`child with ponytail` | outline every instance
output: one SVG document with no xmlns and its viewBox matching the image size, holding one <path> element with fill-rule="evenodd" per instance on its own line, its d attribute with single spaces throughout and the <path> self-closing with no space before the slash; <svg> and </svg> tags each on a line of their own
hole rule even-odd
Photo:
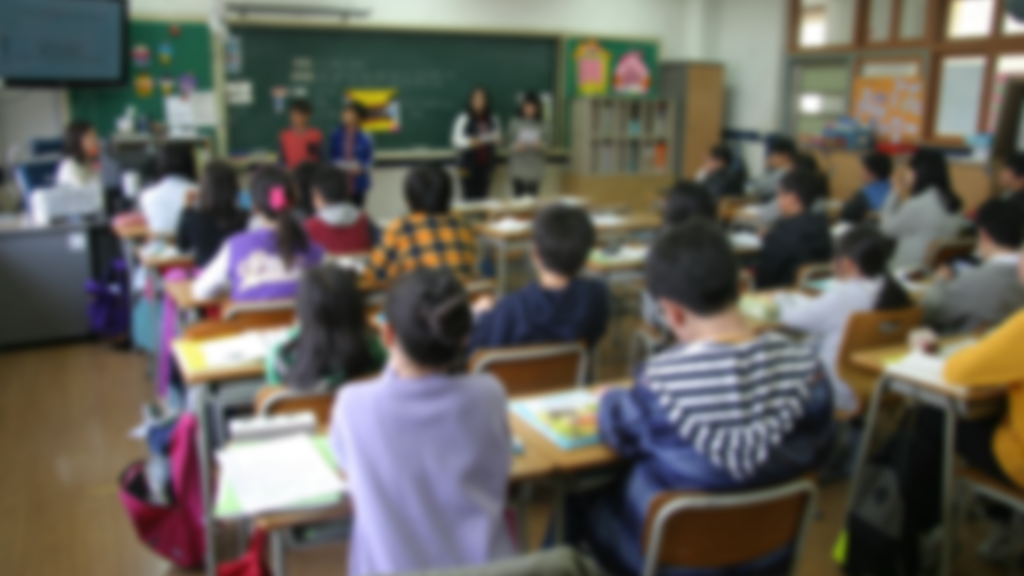
<svg viewBox="0 0 1024 576">
<path fill-rule="evenodd" d="M 453 374 L 454 363 L 464 352 L 473 322 L 466 292 L 452 272 L 446 269 L 419 269 L 400 277 L 389 290 L 386 302 L 387 325 L 382 330 L 391 361 L 380 378 L 370 383 L 350 383 L 342 388 L 334 404 L 329 438 L 333 453 L 346 476 L 359 510 L 350 546 L 348 573 L 352 576 L 416 572 L 486 564 L 515 554 L 503 516 L 512 455 L 505 394 L 502 385 L 491 375 Z"/>
<path fill-rule="evenodd" d="M 781 324 L 812 335 L 818 340 L 820 357 L 829 374 L 833 390 L 834 408 L 841 411 L 856 411 L 859 406 L 859 400 L 847 383 L 843 382 L 838 375 L 838 356 L 849 318 L 855 313 L 871 311 L 894 310 L 912 306 L 913 302 L 901 285 L 891 277 L 888 271 L 889 262 L 895 249 L 895 242 L 871 227 L 859 226 L 846 233 L 838 242 L 834 262 L 835 279 L 819 297 L 812 299 L 778 299 Z"/>
<path fill-rule="evenodd" d="M 232 235 L 192 285 L 193 296 L 200 300 L 209 300 L 223 292 L 229 292 L 232 300 L 245 301 L 291 298 L 295 296 L 299 279 L 303 270 L 320 262 L 324 254 L 322 249 L 309 241 L 301 223 L 293 213 L 291 184 L 288 174 L 278 167 L 266 167 L 255 173 L 250 187 L 253 205 L 253 217 L 247 230 Z"/>
</svg>

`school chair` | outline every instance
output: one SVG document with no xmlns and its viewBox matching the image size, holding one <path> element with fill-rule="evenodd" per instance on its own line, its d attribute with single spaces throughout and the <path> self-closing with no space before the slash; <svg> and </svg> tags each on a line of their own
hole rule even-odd
<svg viewBox="0 0 1024 576">
<path fill-rule="evenodd" d="M 861 411 L 867 404 L 878 381 L 878 375 L 854 365 L 853 358 L 855 353 L 865 350 L 905 344 L 911 331 L 923 323 L 923 309 L 917 306 L 898 310 L 863 312 L 854 314 L 849 318 L 839 352 L 837 371 L 840 378 L 849 385 L 860 400 Z M 838 419 L 848 419 L 858 414 L 837 414 Z"/>
<path fill-rule="evenodd" d="M 719 200 L 718 205 L 718 217 L 721 222 L 730 223 L 734 220 L 745 207 L 752 205 L 756 205 L 756 201 L 751 198 L 739 196 L 733 197 L 726 197 Z"/>
<path fill-rule="evenodd" d="M 1024 490 L 1016 486 L 1005 483 L 983 472 L 969 466 L 964 466 L 956 472 L 962 491 L 960 495 L 962 499 L 961 514 L 953 516 L 957 520 L 961 519 L 968 508 L 966 504 L 970 502 L 972 497 L 977 495 L 1006 506 L 1016 514 L 1024 514 Z M 1022 573 L 1017 562 L 1013 562 L 1013 575 Z M 959 530 L 954 529 L 954 534 L 959 534 Z"/>
<path fill-rule="evenodd" d="M 930 247 L 926 261 L 929 270 L 936 270 L 944 265 L 948 265 L 959 259 L 968 258 L 972 257 L 975 251 L 975 243 L 973 239 L 940 240 L 934 241 Z"/>
<path fill-rule="evenodd" d="M 318 429 L 325 429 L 329 426 L 331 410 L 335 396 L 334 391 L 322 392 L 304 393 L 291 390 L 283 386 L 264 386 L 258 391 L 254 400 L 255 413 L 260 416 L 270 416 L 308 412 L 315 415 Z"/>
<path fill-rule="evenodd" d="M 654 576 L 659 567 L 684 567 L 692 569 L 723 569 L 748 563 L 788 546 L 791 550 L 790 565 L 786 573 L 795 574 L 807 532 L 816 508 L 817 489 L 810 479 L 802 478 L 784 484 L 756 490 L 718 494 L 683 492 L 667 492 L 655 497 L 648 508 L 643 539 L 644 561 L 643 576 Z"/>
<path fill-rule="evenodd" d="M 502 381 L 509 396 L 514 397 L 556 391 L 574 386 L 581 387 L 586 383 L 589 365 L 589 355 L 586 345 L 581 342 L 570 342 L 484 349 L 476 351 L 469 360 L 469 371 L 475 374 L 490 373 Z"/>
</svg>

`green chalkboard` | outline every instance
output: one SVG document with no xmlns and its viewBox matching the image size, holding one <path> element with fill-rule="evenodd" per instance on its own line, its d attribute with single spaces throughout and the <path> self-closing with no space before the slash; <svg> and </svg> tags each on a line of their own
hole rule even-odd
<svg viewBox="0 0 1024 576">
<path fill-rule="evenodd" d="M 148 48 L 150 55 L 148 64 L 143 67 L 130 58 L 128 80 L 124 86 L 105 88 L 78 88 L 70 90 L 69 95 L 72 117 L 92 122 L 101 135 L 108 135 L 115 131 L 117 117 L 121 116 L 128 105 L 133 105 L 138 113 L 145 115 L 148 119 L 162 121 L 164 117 L 163 93 L 161 87 L 161 80 L 173 81 L 175 86 L 174 92 L 178 93 L 178 82 L 184 74 L 193 75 L 198 90 L 213 90 L 211 43 L 209 30 L 206 24 L 166 22 L 132 21 L 129 28 L 129 49 L 144 46 Z M 135 84 L 140 75 L 148 75 L 153 81 L 152 93 L 145 97 L 137 93 Z M 169 48 L 170 57 L 168 62 L 161 61 L 160 52 Z"/>
<path fill-rule="evenodd" d="M 409 32 L 291 28 L 235 27 L 232 32 L 240 41 L 241 60 L 239 70 L 228 70 L 228 82 L 249 81 L 252 87 L 252 103 L 245 105 L 228 104 L 228 127 L 230 147 L 233 152 L 275 148 L 279 131 L 287 125 L 287 113 L 276 105 L 271 93 L 273 87 L 286 87 L 291 95 L 305 95 L 314 107 L 313 123 L 327 134 L 336 126 L 345 90 L 363 88 L 397 88 L 401 114 L 401 129 L 395 133 L 380 133 L 373 135 L 378 149 L 400 149 L 449 146 L 451 125 L 473 86 L 484 85 L 491 93 L 495 110 L 506 122 L 514 110 L 517 94 L 530 89 L 554 94 L 557 78 L 558 39 L 543 38 Z M 303 72 L 293 77 L 297 60 Z"/>
</svg>

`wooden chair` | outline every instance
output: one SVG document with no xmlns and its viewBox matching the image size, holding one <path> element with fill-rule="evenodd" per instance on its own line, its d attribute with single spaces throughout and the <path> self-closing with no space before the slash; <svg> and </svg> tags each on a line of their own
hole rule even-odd
<svg viewBox="0 0 1024 576">
<path fill-rule="evenodd" d="M 325 430 L 329 427 L 331 412 L 336 392 L 306 393 L 296 392 L 282 386 L 265 386 L 258 391 L 254 402 L 255 412 L 260 416 L 271 416 L 283 414 L 292 414 L 304 412 L 310 412 L 315 415 L 318 429 Z"/>
<path fill-rule="evenodd" d="M 486 349 L 475 352 L 469 361 L 470 373 L 491 373 L 503 382 L 509 395 L 513 397 L 561 390 L 568 386 L 583 386 L 586 381 L 589 362 L 589 353 L 583 342 L 572 342 Z"/>
<path fill-rule="evenodd" d="M 853 362 L 853 355 L 860 351 L 906 343 L 910 332 L 921 325 L 923 318 L 923 311 L 919 306 L 900 310 L 865 312 L 854 314 L 849 319 L 839 353 L 837 371 L 840 378 L 848 384 L 861 401 L 861 406 L 865 406 L 871 396 L 878 381 L 878 374 L 857 367 Z"/>
<path fill-rule="evenodd" d="M 956 260 L 971 257 L 975 251 L 975 241 L 972 239 L 961 239 L 951 240 L 939 240 L 932 243 L 926 260 L 928 268 L 933 271 Z"/>
<path fill-rule="evenodd" d="M 660 566 L 696 569 L 722 569 L 747 563 L 787 546 L 792 546 L 792 557 L 788 573 L 795 574 L 806 534 L 814 513 L 817 493 L 814 483 L 808 479 L 799 479 L 788 483 L 753 491 L 716 494 L 673 492 L 658 495 L 650 504 L 645 522 L 643 576 L 654 576 Z"/>
</svg>

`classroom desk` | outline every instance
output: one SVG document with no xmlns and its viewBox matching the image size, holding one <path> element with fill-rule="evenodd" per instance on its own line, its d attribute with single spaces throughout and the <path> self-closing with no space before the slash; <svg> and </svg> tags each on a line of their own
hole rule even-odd
<svg viewBox="0 0 1024 576">
<path fill-rule="evenodd" d="M 858 451 L 849 494 L 848 512 L 852 510 L 864 479 L 864 473 L 873 434 L 876 430 L 878 414 L 883 398 L 889 393 L 895 393 L 941 410 L 944 414 L 943 451 L 945 455 L 941 473 L 942 485 L 942 512 L 943 540 L 939 572 L 941 576 L 950 576 L 955 535 L 951 529 L 954 503 L 954 472 L 956 448 L 956 424 L 959 416 L 969 415 L 973 407 L 998 401 L 1005 395 L 1006 387 L 963 387 L 930 380 L 925 377 L 900 377 L 886 372 L 886 366 L 910 352 L 908 346 L 891 346 L 857 353 L 853 357 L 853 362 L 860 367 L 880 374 L 879 383 L 872 395 L 866 418 L 864 431 Z M 964 337 L 943 339 L 943 345 L 955 344 Z"/>
<path fill-rule="evenodd" d="M 568 194 L 559 194 L 554 197 L 514 199 L 488 199 L 476 201 L 466 201 L 458 202 L 453 205 L 452 210 L 455 214 L 475 219 L 485 219 L 505 217 L 529 217 L 549 206 L 560 204 L 580 207 L 586 209 L 589 205 L 589 201 L 584 197 Z"/>
<path fill-rule="evenodd" d="M 478 224 L 475 228 L 482 246 L 491 246 L 496 253 L 497 279 L 497 289 L 499 295 L 503 295 L 507 292 L 508 284 L 508 255 L 512 246 L 526 245 L 530 241 L 532 234 L 531 226 L 526 225 L 513 229 L 504 229 L 496 228 L 490 223 Z M 613 222 L 606 222 L 598 221 L 595 226 L 598 236 L 604 238 L 619 236 L 627 236 L 641 232 L 655 230 L 662 226 L 662 218 L 654 214 L 630 214 L 622 217 Z"/>
</svg>

